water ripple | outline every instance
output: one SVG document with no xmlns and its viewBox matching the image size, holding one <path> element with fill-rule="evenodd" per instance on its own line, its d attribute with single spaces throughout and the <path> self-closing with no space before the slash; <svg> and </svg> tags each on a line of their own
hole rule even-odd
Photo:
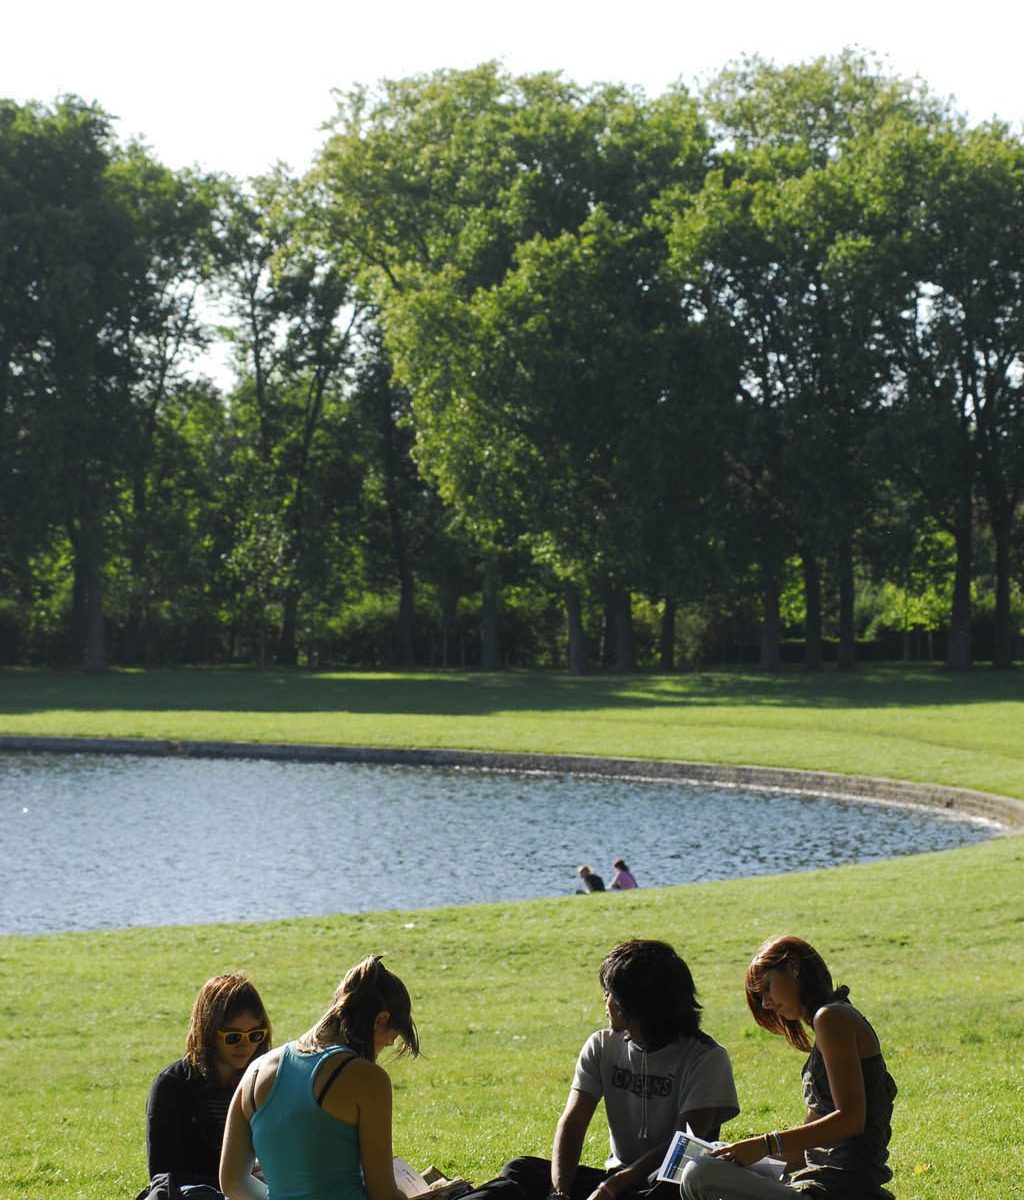
<svg viewBox="0 0 1024 1200">
<path fill-rule="evenodd" d="M 608 878 L 612 858 L 624 857 L 645 887 L 797 870 L 961 846 L 993 835 L 987 824 L 935 811 L 795 794 L 658 782 L 387 766 L 36 754 L 0 756 L 0 933 L 21 933 L 242 920 L 530 898 L 574 891 L 576 865 L 587 861 Z"/>
</svg>

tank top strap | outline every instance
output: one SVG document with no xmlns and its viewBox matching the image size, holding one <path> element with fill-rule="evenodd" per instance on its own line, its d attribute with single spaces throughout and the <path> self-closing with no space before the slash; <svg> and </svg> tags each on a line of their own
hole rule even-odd
<svg viewBox="0 0 1024 1200">
<path fill-rule="evenodd" d="M 335 1063 L 329 1073 L 326 1081 L 322 1087 L 316 1087 L 319 1083 L 319 1072 L 314 1074 L 314 1085 L 317 1089 L 314 1098 L 317 1105 L 322 1107 L 325 1097 L 337 1078 L 348 1065 L 354 1061 L 357 1055 L 346 1047 L 344 1050 L 348 1055 Z M 325 1058 L 320 1065 L 322 1071 L 326 1071 L 326 1064 L 329 1058 Z M 328 1057 L 335 1060 L 340 1055 L 335 1054 Z"/>
</svg>

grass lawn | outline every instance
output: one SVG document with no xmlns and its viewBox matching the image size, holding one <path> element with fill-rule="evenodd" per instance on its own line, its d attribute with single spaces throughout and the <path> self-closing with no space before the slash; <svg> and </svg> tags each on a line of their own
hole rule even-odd
<svg viewBox="0 0 1024 1200">
<path fill-rule="evenodd" d="M 666 937 L 690 959 L 705 1008 L 705 1025 L 732 1053 L 743 1112 L 726 1130 L 736 1137 L 800 1120 L 799 1054 L 752 1024 L 741 993 L 744 964 L 765 934 L 797 930 L 818 944 L 876 1026 L 899 1086 L 892 1153 L 901 1200 L 1008 1200 L 1019 1195 L 1024 1172 L 1024 905 L 1021 898 L 1024 838 L 1004 838 L 958 851 L 805 874 L 500 905 L 303 919 L 260 924 L 0 938 L 0 1195 L 21 1200 L 102 1200 L 131 1196 L 144 1180 L 143 1113 L 148 1084 L 156 1071 L 183 1052 L 188 1008 L 201 980 L 222 969 L 249 969 L 262 991 L 280 1040 L 300 1033 L 323 1008 L 343 969 L 370 950 L 380 950 L 411 987 L 425 1052 L 419 1061 L 395 1063 L 396 1151 L 423 1167 L 429 1163 L 482 1181 L 514 1152 L 546 1153 L 580 1043 L 603 1019 L 595 966 L 612 943 L 631 935 Z M 588 1146 L 588 1161 L 599 1163 L 604 1149 L 598 1120 Z"/>
<path fill-rule="evenodd" d="M 482 1181 L 514 1153 L 547 1153 L 579 1045 L 602 1020 L 596 964 L 614 942 L 633 935 L 667 937 L 688 957 L 699 984 L 707 1028 L 732 1052 L 743 1112 L 725 1131 L 736 1138 L 800 1120 L 799 1054 L 753 1025 L 742 998 L 742 973 L 752 950 L 768 934 L 792 930 L 814 941 L 877 1027 L 899 1088 L 892 1151 L 900 1200 L 1005 1200 L 1022 1194 L 1024 1145 L 1024 838 L 1003 838 L 956 851 L 824 871 L 610 895 L 412 912 L 342 915 L 246 925 L 148 929 L 0 939 L 0 1197 L 22 1200 L 108 1200 L 132 1196 L 144 1181 L 143 1108 L 152 1075 L 182 1052 L 188 1011 L 199 983 L 218 970 L 246 968 L 263 991 L 279 1041 L 299 1034 L 319 1014 L 344 968 L 370 950 L 382 951 L 411 987 L 425 1052 L 419 1061 L 394 1063 L 397 1153 Z M 0 732 L 436 746 L 647 756 L 827 769 L 957 784 L 1024 797 L 1024 686 L 1018 676 L 983 671 L 959 678 L 935 669 L 871 669 L 852 677 L 738 674 L 572 680 L 553 676 L 347 675 L 190 671 L 83 676 L 0 671 Z M 586 1148 L 588 1161 L 600 1162 L 604 1149 L 599 1120 Z"/>
<path fill-rule="evenodd" d="M 931 666 L 864 668 L 854 674 L 721 672 L 693 675 L 572 678 L 553 674 L 361 673 L 308 673 L 227 669 L 111 673 L 102 675 L 0 671 L 0 733 L 401 746 L 572 753 L 767 765 L 877 775 L 981 789 L 1024 798 L 1024 676 L 982 668 L 961 676 Z"/>
</svg>

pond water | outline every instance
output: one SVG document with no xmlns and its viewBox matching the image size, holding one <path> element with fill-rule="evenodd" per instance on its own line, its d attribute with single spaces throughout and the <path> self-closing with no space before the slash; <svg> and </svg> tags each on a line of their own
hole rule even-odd
<svg viewBox="0 0 1024 1200">
<path fill-rule="evenodd" d="M 472 769 L 87 755 L 0 754 L 0 933 L 27 933 L 242 920 L 504 900 L 572 893 L 577 864 L 588 862 L 608 880 L 611 860 L 622 856 L 645 887 L 787 871 L 950 848 L 993 836 L 993 826 L 931 810 L 810 796 L 663 782 L 502 773 Z"/>
</svg>

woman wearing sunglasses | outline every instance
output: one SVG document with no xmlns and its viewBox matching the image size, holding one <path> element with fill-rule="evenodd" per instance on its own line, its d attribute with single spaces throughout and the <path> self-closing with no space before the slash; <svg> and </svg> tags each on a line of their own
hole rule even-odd
<svg viewBox="0 0 1024 1200">
<path fill-rule="evenodd" d="M 185 1056 L 162 1071 L 154 1080 L 148 1097 L 146 1129 L 149 1178 L 170 1171 L 184 1195 L 193 1189 L 217 1189 L 220 1154 L 230 1099 L 247 1065 L 271 1047 L 271 1025 L 262 1001 L 253 983 L 243 974 L 223 974 L 209 979 L 200 989 L 192 1009 Z"/>
<path fill-rule="evenodd" d="M 347 972 L 325 1013 L 308 1033 L 251 1064 L 230 1104 L 220 1168 L 220 1185 L 230 1200 L 264 1200 L 282 1196 L 295 1200 L 402 1200 L 395 1184 L 392 1151 L 392 1097 L 390 1079 L 376 1061 L 381 1051 L 401 1038 L 403 1053 L 419 1053 L 418 1035 L 412 1019 L 410 997 L 402 981 L 383 966 L 378 956 L 370 956 Z M 251 1174 L 258 1156 L 266 1184 Z"/>
</svg>

